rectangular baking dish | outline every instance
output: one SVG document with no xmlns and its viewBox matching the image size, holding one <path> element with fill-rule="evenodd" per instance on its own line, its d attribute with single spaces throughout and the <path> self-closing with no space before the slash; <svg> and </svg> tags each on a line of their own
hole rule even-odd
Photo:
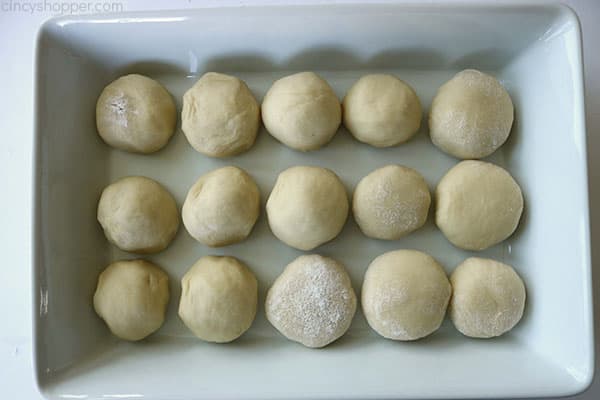
<svg viewBox="0 0 600 400">
<path fill-rule="evenodd" d="M 315 399 L 528 397 L 570 395 L 586 389 L 593 376 L 593 340 L 586 157 L 580 28 L 576 16 L 565 6 L 539 5 L 351 5 L 244 7 L 63 17 L 47 21 L 39 31 L 36 67 L 34 286 L 35 371 L 41 392 L 48 398 L 251 399 L 307 398 Z M 145 257 L 161 265 L 171 277 L 171 300 L 166 323 L 156 334 L 139 344 L 117 341 L 94 313 L 91 302 L 98 274 L 111 260 L 135 257 L 108 246 L 94 215 L 100 192 L 109 182 L 126 175 L 146 175 L 166 185 L 181 206 L 188 188 L 202 173 L 228 164 L 245 168 L 260 186 L 263 205 L 279 171 L 293 165 L 322 165 L 337 172 L 350 194 L 359 179 L 377 167 L 396 162 L 421 171 L 432 190 L 443 174 L 458 161 L 435 149 L 427 135 L 426 114 L 434 93 L 441 84 L 463 68 L 476 68 L 495 74 L 509 90 L 515 105 L 515 124 L 508 142 L 488 159 L 508 169 L 523 188 L 526 209 L 519 230 L 507 241 L 479 254 L 512 264 L 524 279 L 528 292 L 526 315 L 511 333 L 494 340 L 475 340 L 461 336 L 447 320 L 436 334 L 418 342 L 400 343 L 382 339 L 370 330 L 360 310 L 346 336 L 327 348 L 315 351 L 285 340 L 264 318 L 264 293 L 285 265 L 303 252 L 286 247 L 271 234 L 263 212 L 248 241 L 218 249 L 209 249 L 195 242 L 182 227 L 172 245 L 162 253 Z M 262 129 L 253 149 L 237 157 L 215 160 L 194 152 L 179 129 L 167 147 L 155 155 L 143 156 L 112 150 L 101 141 L 95 131 L 94 110 L 97 97 L 107 83 L 125 73 L 141 73 L 161 81 L 175 97 L 180 111 L 182 94 L 206 71 L 228 72 L 245 80 L 259 100 L 273 81 L 294 71 L 315 70 L 331 83 L 339 97 L 363 74 L 382 71 L 394 73 L 414 87 L 426 110 L 421 130 L 407 145 L 379 150 L 354 141 L 343 128 L 324 149 L 304 154 L 286 148 Z M 197 341 L 177 317 L 180 278 L 198 257 L 209 254 L 231 254 L 245 261 L 258 277 L 260 306 L 256 322 L 240 340 L 224 346 Z M 476 254 L 452 247 L 435 226 L 431 214 L 425 227 L 400 241 L 386 242 L 364 238 L 351 217 L 339 238 L 313 251 L 339 259 L 346 265 L 358 294 L 366 267 L 375 256 L 397 248 L 413 248 L 433 254 L 449 272 L 466 257 Z"/>
</svg>

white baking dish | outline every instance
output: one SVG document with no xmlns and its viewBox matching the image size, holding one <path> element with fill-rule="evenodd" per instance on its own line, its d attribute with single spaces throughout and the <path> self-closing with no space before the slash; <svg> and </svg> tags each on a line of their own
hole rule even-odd
<svg viewBox="0 0 600 400">
<path fill-rule="evenodd" d="M 387 398 L 514 397 L 568 395 L 585 390 L 593 376 L 593 342 L 586 159 L 580 32 L 576 16 L 564 6 L 333 5 L 297 7 L 253 7 L 57 18 L 46 23 L 40 30 L 37 53 L 36 106 L 34 309 L 36 375 L 42 392 L 49 398 L 261 398 Z M 496 74 L 510 92 L 516 108 L 516 121 L 510 140 L 489 159 L 509 169 L 523 188 L 526 204 L 522 225 L 510 239 L 482 254 L 514 265 L 526 282 L 528 293 L 526 315 L 511 333 L 494 340 L 474 340 L 461 336 L 448 321 L 432 337 L 409 344 L 384 340 L 369 329 L 360 311 L 347 335 L 326 349 L 312 350 L 285 340 L 265 319 L 262 304 L 266 290 L 285 265 L 301 253 L 282 244 L 270 232 L 263 212 L 251 237 L 243 243 L 214 250 L 199 245 L 181 228 L 173 244 L 163 253 L 146 257 L 164 267 L 170 273 L 172 296 L 167 322 L 158 333 L 142 343 L 124 343 L 113 337 L 93 311 L 91 301 L 98 273 L 110 260 L 134 257 L 109 247 L 94 216 L 101 188 L 118 177 L 137 174 L 152 177 L 167 186 L 181 206 L 188 187 L 204 172 L 229 163 L 244 168 L 258 181 L 264 203 L 279 171 L 291 165 L 325 165 L 339 174 L 350 192 L 361 177 L 377 167 L 391 163 L 407 164 L 423 173 L 432 189 L 445 171 L 458 161 L 438 151 L 429 141 L 425 120 L 418 136 L 398 148 L 376 149 L 356 142 L 342 129 L 329 146 L 303 155 L 284 147 L 262 130 L 254 148 L 241 156 L 220 160 L 199 155 L 187 143 L 180 129 L 165 149 L 150 157 L 111 150 L 95 134 L 94 104 L 103 86 L 122 73 L 135 72 L 150 75 L 165 84 L 181 105 L 181 94 L 205 71 L 229 72 L 245 79 L 259 100 L 274 80 L 292 71 L 315 70 L 327 78 L 341 98 L 355 78 L 372 71 L 390 71 L 413 85 L 427 110 L 437 87 L 462 68 L 477 68 Z M 223 346 L 197 341 L 176 317 L 180 278 L 196 259 L 205 254 L 229 254 L 244 260 L 259 278 L 261 308 L 253 326 L 240 340 Z M 425 227 L 404 239 L 390 243 L 364 238 L 351 218 L 339 238 L 315 250 L 345 262 L 358 293 L 367 264 L 380 253 L 397 248 L 415 248 L 432 254 L 450 271 L 471 253 L 456 249 L 448 243 L 430 219 Z"/>
</svg>

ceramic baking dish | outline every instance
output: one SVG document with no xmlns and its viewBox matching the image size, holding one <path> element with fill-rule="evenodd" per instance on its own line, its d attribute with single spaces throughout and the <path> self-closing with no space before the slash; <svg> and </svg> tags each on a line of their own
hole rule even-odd
<svg viewBox="0 0 600 400">
<path fill-rule="evenodd" d="M 39 31 L 36 73 L 34 279 L 35 372 L 42 393 L 49 398 L 250 399 L 310 398 L 322 399 L 570 396 L 587 388 L 593 376 L 593 340 L 586 157 L 580 28 L 576 16 L 566 6 L 362 5 L 341 5 L 226 8 L 63 17 L 46 22 Z M 508 169 L 523 188 L 526 208 L 519 229 L 509 240 L 482 253 L 462 251 L 449 244 L 430 218 L 425 227 L 401 240 L 389 242 L 366 239 L 350 217 L 339 238 L 312 251 L 333 257 L 345 263 L 358 294 L 366 267 L 374 257 L 392 249 L 413 248 L 433 254 L 449 272 L 466 257 L 478 254 L 514 265 L 528 287 L 527 309 L 522 322 L 508 334 L 490 341 L 465 338 L 447 320 L 433 336 L 411 343 L 392 342 L 374 334 L 359 311 L 347 335 L 326 349 L 312 350 L 286 340 L 266 321 L 262 305 L 267 289 L 286 264 L 302 253 L 279 242 L 270 232 L 263 212 L 250 238 L 243 243 L 212 250 L 194 241 L 182 227 L 168 250 L 146 257 L 162 266 L 170 275 L 172 296 L 166 323 L 157 333 L 141 343 L 125 343 L 112 336 L 93 310 L 91 302 L 98 273 L 112 260 L 136 257 L 109 247 L 95 218 L 97 202 L 103 186 L 124 175 L 146 175 L 166 185 L 181 206 L 188 188 L 202 173 L 228 164 L 245 168 L 259 184 L 263 205 L 280 171 L 292 165 L 323 165 L 338 173 L 350 193 L 360 178 L 376 168 L 394 162 L 420 170 L 433 190 L 443 174 L 458 161 L 434 148 L 427 134 L 426 114 L 436 89 L 458 71 L 474 67 L 496 75 L 510 92 L 515 106 L 515 123 L 509 141 L 488 159 Z M 330 82 L 340 98 L 362 74 L 383 71 L 393 73 L 414 87 L 426 110 L 421 130 L 414 139 L 401 146 L 379 150 L 357 142 L 342 128 L 328 147 L 304 154 L 281 145 L 262 128 L 254 148 L 242 155 L 225 159 L 208 158 L 192 150 L 179 128 L 167 147 L 152 156 L 136 155 L 109 149 L 96 134 L 94 116 L 96 98 L 107 83 L 124 73 L 141 73 L 157 79 L 172 92 L 180 110 L 182 94 L 206 71 L 228 72 L 245 80 L 259 100 L 274 80 L 293 71 L 314 70 Z M 230 254 L 246 262 L 259 278 L 260 308 L 254 325 L 240 340 L 223 346 L 197 341 L 177 317 L 180 278 L 198 257 L 209 254 Z"/>
</svg>

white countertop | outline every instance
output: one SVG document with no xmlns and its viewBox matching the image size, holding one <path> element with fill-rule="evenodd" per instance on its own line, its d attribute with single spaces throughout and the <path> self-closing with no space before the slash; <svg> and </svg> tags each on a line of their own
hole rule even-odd
<svg viewBox="0 0 600 400">
<path fill-rule="evenodd" d="M 2 323 L 0 334 L 0 397 L 8 399 L 41 399 L 34 380 L 32 363 L 31 292 L 31 198 L 33 119 L 33 71 L 35 39 L 38 28 L 43 21 L 59 13 L 48 10 L 30 10 L 30 6 L 63 9 L 83 2 L 67 0 L 45 1 L 0 0 L 0 111 L 0 134 L 4 144 L 0 149 L 0 180 L 2 187 L 0 198 L 1 221 L 0 240 L 4 262 L 0 270 L 0 316 Z M 600 136 L 596 135 L 600 128 L 600 55 L 590 38 L 600 38 L 600 0 L 571 0 L 565 2 L 575 10 L 582 24 L 584 48 L 590 191 L 590 205 L 600 201 Z M 85 2 L 89 7 L 121 7 L 125 10 L 192 8 L 202 6 L 231 5 L 246 5 L 254 2 L 243 0 L 163 0 L 151 2 L 140 0 L 97 0 Z M 599 255 L 593 244 L 600 233 L 600 212 L 592 207 L 590 211 L 592 224 L 592 252 L 594 259 Z M 595 399 L 600 397 L 600 380 L 595 379 L 589 390 L 575 398 L 582 399 Z M 594 274 L 594 287 L 597 294 L 600 289 L 600 274 Z M 296 3 L 301 1 L 271 1 L 260 1 L 261 4 Z M 595 297 L 596 314 L 600 313 L 600 296 Z M 600 333 L 596 338 L 596 346 L 600 349 Z M 600 319 L 596 318 L 596 329 Z"/>
</svg>

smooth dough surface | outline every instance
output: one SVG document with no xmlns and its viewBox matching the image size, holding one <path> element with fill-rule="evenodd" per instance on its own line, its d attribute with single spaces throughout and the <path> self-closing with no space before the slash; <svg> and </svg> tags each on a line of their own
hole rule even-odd
<svg viewBox="0 0 600 400">
<path fill-rule="evenodd" d="M 227 166 L 210 172 L 202 176 L 189 190 L 182 209 L 182 217 L 184 225 L 191 236 L 203 244 L 213 247 L 223 246 L 244 240 L 250 233 L 259 215 L 260 209 L 260 195 L 258 187 L 252 178 L 242 169 L 232 166 Z"/>
<path fill-rule="evenodd" d="M 262 105 L 262 120 L 269 133 L 282 143 L 296 150 L 306 151 L 318 149 L 329 142 L 335 134 L 341 122 L 341 106 L 339 100 L 332 89 L 326 81 L 313 72 L 301 72 L 277 80 L 266 93 Z"/>
<path fill-rule="evenodd" d="M 508 172 L 502 168 L 490 163 L 473 160 L 467 160 L 459 163 L 449 170 L 439 183 L 436 190 L 436 224 L 451 243 L 458 247 L 469 250 L 482 250 L 501 242 L 510 236 L 517 228 L 523 209 L 523 197 L 520 187 Z"/>
<path fill-rule="evenodd" d="M 466 260 L 456 268 L 450 278 L 453 289 L 453 295 L 449 310 L 450 317 L 455 326 L 460 332 L 469 337 L 484 338 L 496 337 L 512 329 L 520 320 L 524 311 L 526 296 L 526 291 L 522 280 L 511 266 L 494 260 L 473 257 Z"/>
<path fill-rule="evenodd" d="M 136 341 L 144 338 L 159 329 L 163 324 L 169 297 L 168 276 L 161 268 L 147 261 L 139 259 L 138 260 L 118 261 L 111 264 L 100 274 L 93 301 L 95 311 L 106 323 L 113 334 L 125 340 Z"/>
<path fill-rule="evenodd" d="M 413 250 L 399 250 L 386 253 L 376 258 L 369 266 L 365 275 L 362 290 L 362 305 L 365 316 L 370 326 L 382 336 L 389 339 L 406 341 L 419 339 L 428 335 L 437 330 L 443 321 L 452 290 L 444 270 L 433 257 L 421 252 Z"/>
<path fill-rule="evenodd" d="M 254 275 L 247 266 L 235 258 L 227 256 L 206 256 L 199 259 L 187 272 L 182 279 L 182 292 L 179 307 L 179 316 L 187 327 L 200 339 L 211 342 L 224 343 L 233 341 L 249 329 L 255 317 L 257 306 L 257 281 Z"/>
<path fill-rule="evenodd" d="M 350 279 L 342 264 L 330 258 L 317 255 L 303 255 L 291 262 L 276 280 L 268 291 L 265 305 L 267 318 L 274 327 L 290 340 L 298 342 L 308 347 L 317 348 L 325 346 L 341 337 L 349 328 L 356 310 L 357 299 L 352 287 Z"/>
<path fill-rule="evenodd" d="M 166 248 L 175 236 L 179 226 L 179 214 L 175 200 L 167 190 L 157 182 L 149 178 L 138 176 L 133 176 L 120 179 L 106 187 L 102 193 L 98 206 L 97 215 L 98 220 L 104 230 L 106 238 L 112 243 L 123 250 L 136 253 L 151 253 L 158 252 Z"/>
<path fill-rule="evenodd" d="M 514 113 L 512 101 L 507 91 L 496 78 L 476 70 L 469 69 L 458 73 L 452 79 L 441 86 L 433 100 L 429 116 L 429 127 L 431 140 L 438 148 L 455 157 L 465 159 L 481 158 L 487 156 L 495 151 L 507 140 L 513 123 Z"/>
<path fill-rule="evenodd" d="M 260 116 L 259 105 L 245 82 L 235 77 L 219 73 L 207 72 L 184 94 L 182 113 L 182 129 L 189 143 L 196 151 L 212 157 L 224 157 L 236 155 L 246 151 L 254 144 L 260 123 Z"/>
<path fill-rule="evenodd" d="M 431 196 L 427 184 L 422 176 L 416 171 L 410 168 L 398 165 L 388 165 L 372 172 L 361 180 L 354 191 L 352 204 L 354 217 L 362 232 L 369 237 L 380 239 L 395 240 L 421 227 L 426 221 L 431 201 Z"/>
<path fill-rule="evenodd" d="M 344 186 L 336 174 L 326 168 L 307 166 L 295 166 L 280 173 L 266 204 L 266 208 L 269 225 L 275 236 L 286 244 L 301 250 L 310 250 L 335 238 L 341 231 L 347 218 L 349 208 L 348 199 Z"/>
<path fill-rule="evenodd" d="M 400 144 L 410 139 L 419 129 L 422 116 L 422 110 L 420 102 L 413 88 L 393 75 L 383 74 L 372 74 L 361 77 L 350 89 L 343 100 L 343 120 L 345 126 L 357 140 L 364 142 L 376 147 L 388 147 Z"/>
<path fill-rule="evenodd" d="M 96 108 L 96 124 L 99 135 L 110 146 L 127 151 L 141 153 L 153 153 L 166 145 L 173 134 L 176 126 L 176 106 L 170 93 L 159 83 L 152 79 L 141 75 L 131 74 L 119 78 L 105 87 L 97 101 Z"/>
</svg>

